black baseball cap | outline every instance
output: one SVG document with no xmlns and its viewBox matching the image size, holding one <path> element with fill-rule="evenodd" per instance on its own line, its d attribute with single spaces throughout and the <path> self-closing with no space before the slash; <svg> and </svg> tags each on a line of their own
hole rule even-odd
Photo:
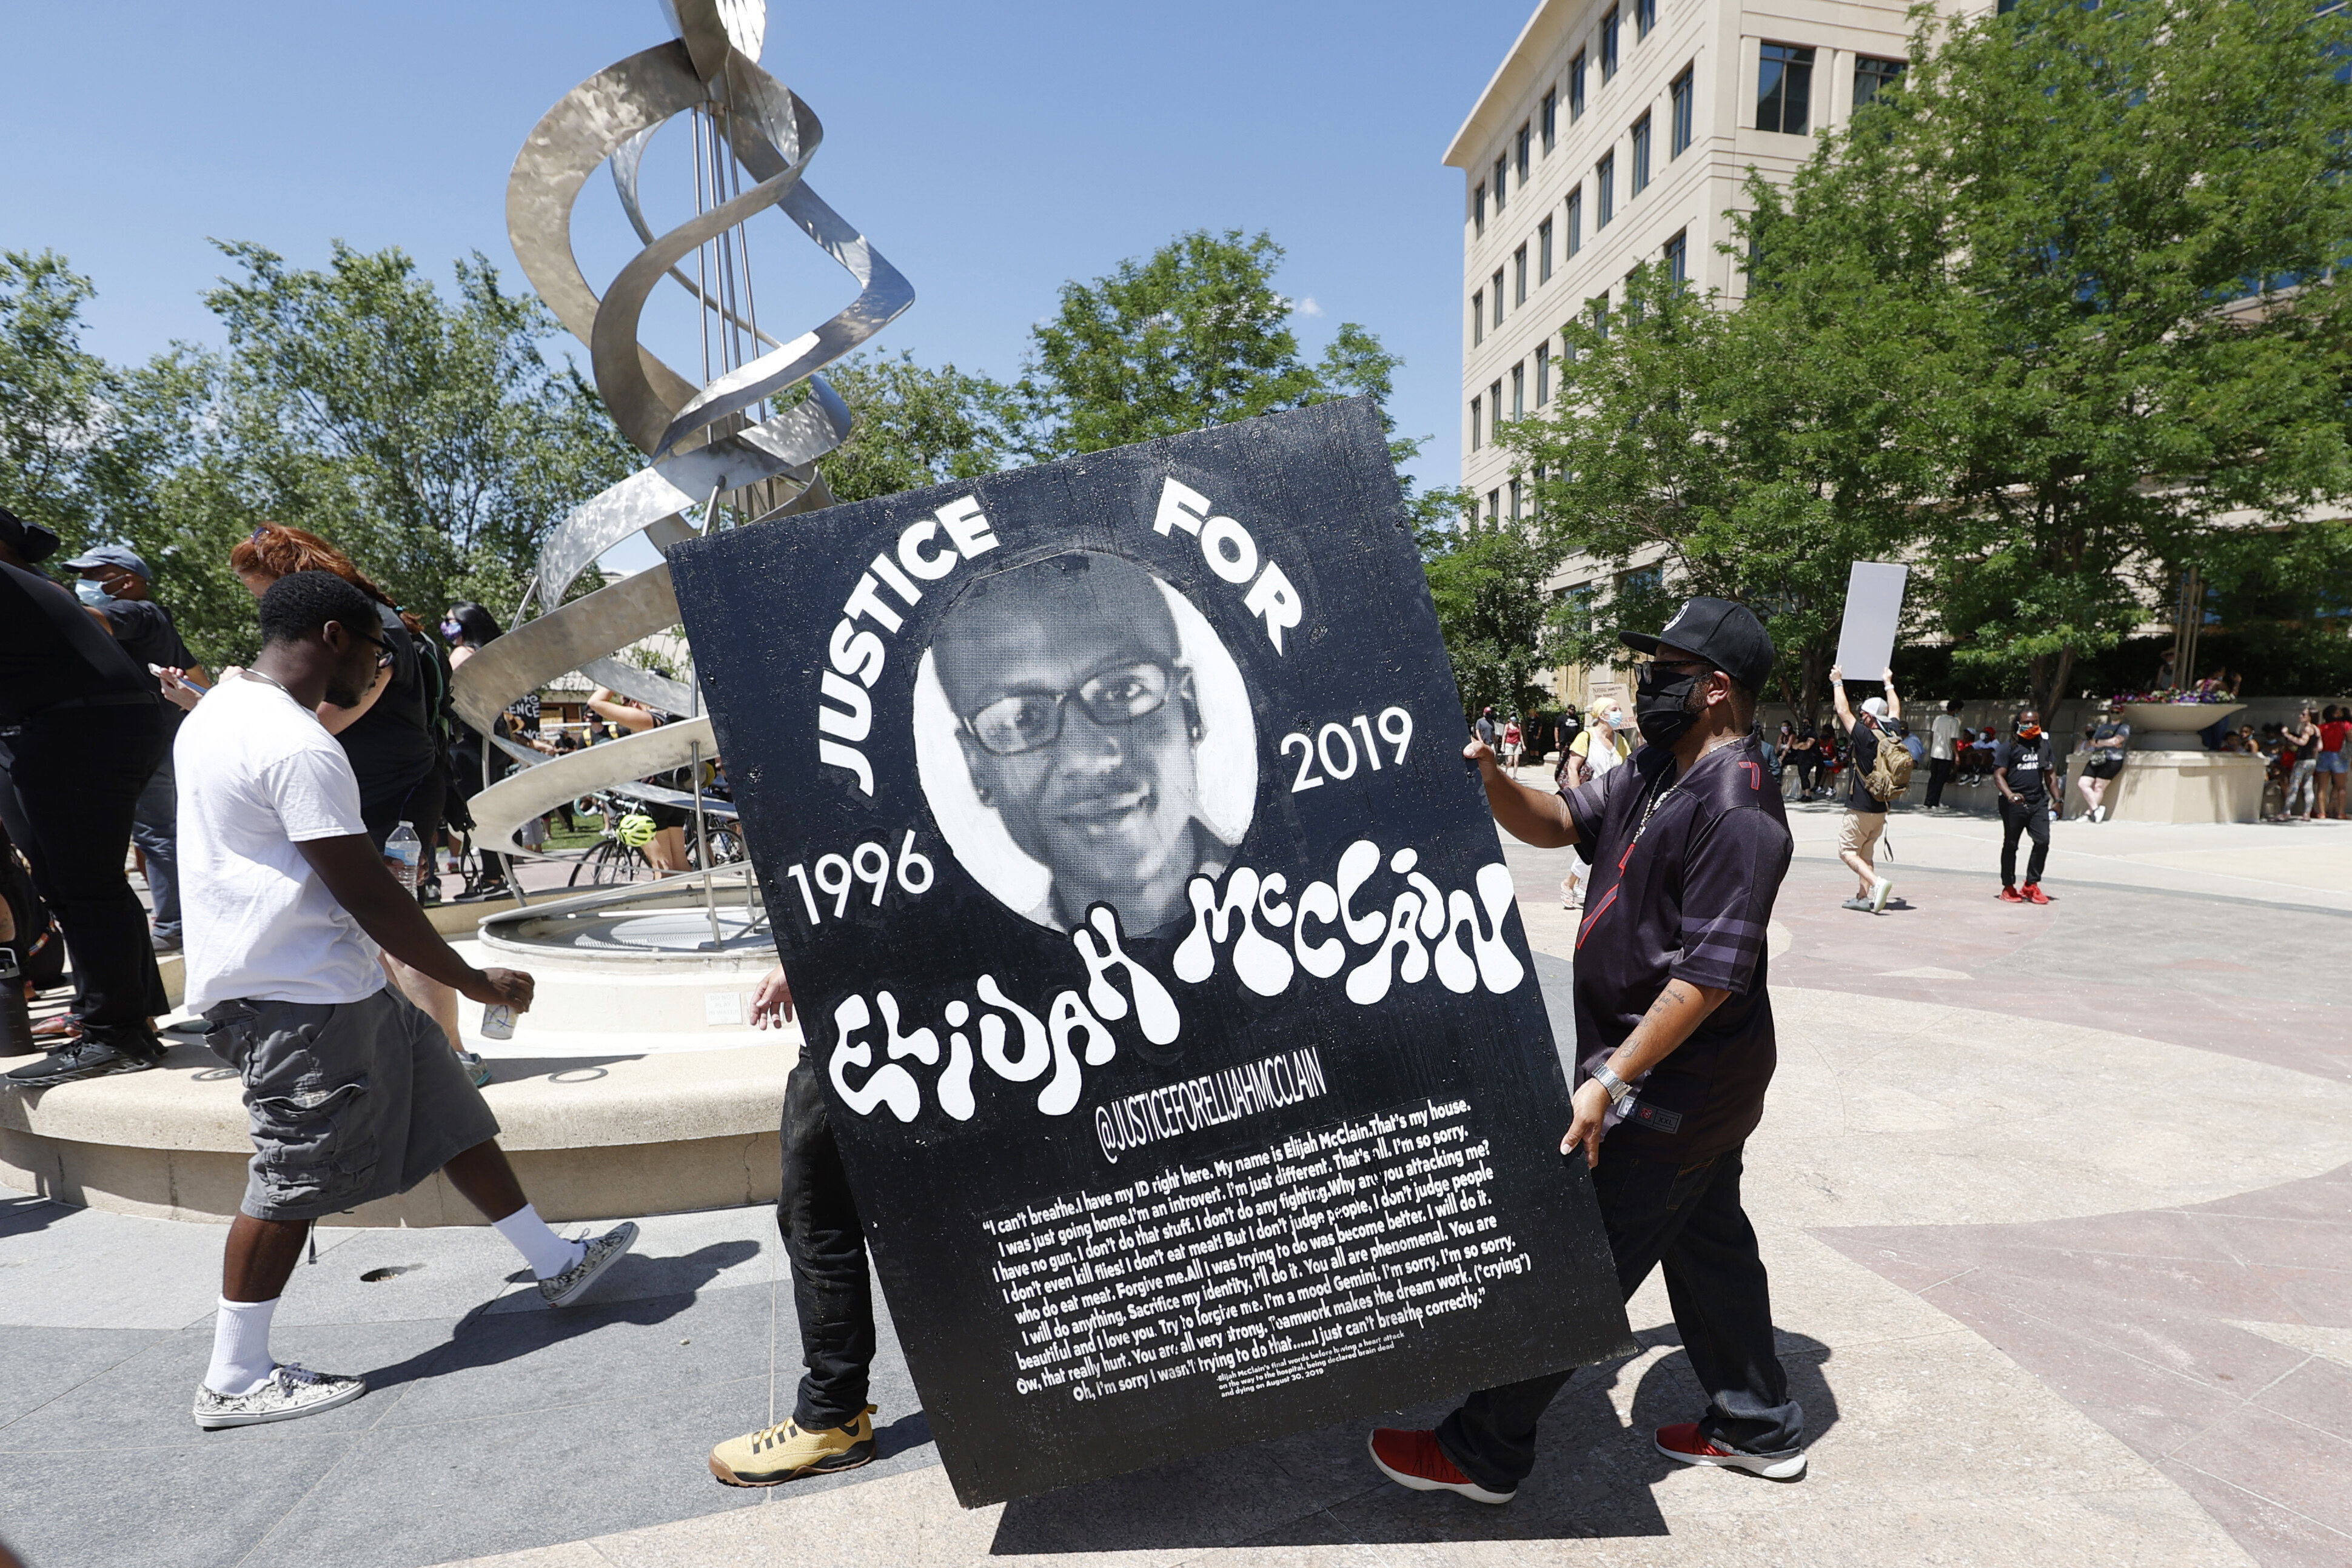
<svg viewBox="0 0 2352 1568">
<path fill-rule="evenodd" d="M 1726 599 L 1698 595 L 1685 601 L 1657 635 L 1621 630 L 1620 641 L 1639 652 L 1655 655 L 1664 644 L 1704 658 L 1731 677 L 1751 693 L 1762 691 L 1777 657 L 1769 637 L 1759 618 L 1743 605 Z"/>
</svg>

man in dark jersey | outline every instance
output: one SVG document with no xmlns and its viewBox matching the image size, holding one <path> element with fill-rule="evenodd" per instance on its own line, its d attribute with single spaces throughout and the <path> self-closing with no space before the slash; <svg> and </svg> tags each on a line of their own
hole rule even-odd
<svg viewBox="0 0 2352 1568">
<path fill-rule="evenodd" d="M 1804 1471 L 1803 1415 L 1775 1352 L 1766 1272 L 1739 1195 L 1743 1142 L 1759 1122 L 1777 1050 L 1767 983 L 1766 930 L 1793 847 L 1780 802 L 1750 731 L 1756 700 L 1775 657 L 1763 626 L 1740 604 L 1702 596 L 1686 601 L 1660 635 L 1621 633 L 1627 645 L 1655 657 L 1641 668 L 1636 706 L 1646 743 L 1627 765 L 1558 796 L 1515 784 L 1496 767 L 1490 747 L 1471 742 L 1496 820 L 1517 838 L 1541 847 L 1572 845 L 1594 868 L 1574 957 L 1578 1074 L 1562 1151 L 1586 1159 L 1625 1297 L 1660 1264 L 1692 1371 L 1710 1397 L 1702 1419 L 1660 1427 L 1654 1446 L 1668 1459 L 1790 1479 Z M 1537 1423 L 1570 1373 L 1563 1371 L 1473 1394 L 1434 1431 L 1375 1430 L 1370 1441 L 1374 1462 L 1390 1479 L 1413 1489 L 1454 1491 L 1486 1503 L 1507 1503 L 1533 1466 Z"/>
</svg>

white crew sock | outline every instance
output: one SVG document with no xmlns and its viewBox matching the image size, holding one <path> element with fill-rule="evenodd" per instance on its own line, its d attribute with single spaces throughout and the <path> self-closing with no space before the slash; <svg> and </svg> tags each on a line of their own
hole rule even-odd
<svg viewBox="0 0 2352 1568">
<path fill-rule="evenodd" d="M 520 1210 L 493 1223 L 494 1228 L 520 1252 L 537 1279 L 544 1280 L 566 1271 L 584 1258 L 584 1243 L 562 1239 L 552 1231 L 538 1215 L 534 1205 L 527 1204 Z"/>
<path fill-rule="evenodd" d="M 276 1366 L 268 1348 L 271 1321 L 279 1299 L 253 1303 L 235 1302 L 221 1297 L 217 1303 L 215 1347 L 204 1384 L 213 1392 L 235 1397 L 254 1392 L 265 1383 Z"/>
</svg>

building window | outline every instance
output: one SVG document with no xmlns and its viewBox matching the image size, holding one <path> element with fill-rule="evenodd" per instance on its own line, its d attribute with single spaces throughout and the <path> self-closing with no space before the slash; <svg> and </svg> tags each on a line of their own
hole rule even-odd
<svg viewBox="0 0 2352 1568">
<path fill-rule="evenodd" d="M 1620 580 L 1619 592 L 1621 595 L 1630 597 L 1644 597 L 1655 595 L 1663 591 L 1663 568 L 1655 565 L 1625 573 Z"/>
<path fill-rule="evenodd" d="M 1515 148 L 1517 182 L 1523 188 L 1528 178 L 1530 160 L 1530 125 L 1523 123 L 1517 132 Z"/>
<path fill-rule="evenodd" d="M 1645 113 L 1633 126 L 1631 135 L 1632 160 L 1629 197 L 1640 195 L 1650 182 L 1652 121 L 1649 114 Z"/>
<path fill-rule="evenodd" d="M 1512 392 L 1512 416 L 1514 419 L 1523 417 L 1525 413 L 1525 367 L 1523 363 L 1513 367 L 1510 377 Z"/>
<path fill-rule="evenodd" d="M 1586 101 L 1586 78 L 1587 56 L 1585 51 L 1580 50 L 1570 61 L 1568 77 L 1570 114 L 1572 124 L 1584 111 Z"/>
<path fill-rule="evenodd" d="M 1473 329 L 1473 346 L 1482 342 L 1485 333 L 1485 295 L 1483 291 L 1474 293 L 1471 302 L 1471 322 Z"/>
<path fill-rule="evenodd" d="M 1490 523 L 1497 521 L 1499 515 L 1499 490 L 1489 489 L 1486 498 L 1486 521 Z"/>
<path fill-rule="evenodd" d="M 1490 431 L 1495 438 L 1500 439 L 1500 426 L 1503 421 L 1502 381 L 1498 380 L 1490 384 L 1486 396 L 1491 414 Z"/>
<path fill-rule="evenodd" d="M 1616 74 L 1619 64 L 1620 13 L 1613 5 L 1603 16 L 1601 28 L 1600 62 L 1601 79 L 1604 85 Z"/>
<path fill-rule="evenodd" d="M 1482 400 L 1475 396 L 1469 402 L 1470 446 L 1473 451 L 1480 449 L 1482 443 Z"/>
<path fill-rule="evenodd" d="M 1607 297 L 1602 297 L 1590 301 L 1590 309 L 1593 331 L 1601 340 L 1606 341 L 1610 335 L 1611 324 Z"/>
<path fill-rule="evenodd" d="M 1669 282 L 1677 287 L 1685 283 L 1687 276 L 1687 232 L 1678 234 L 1666 242 L 1664 247 L 1663 257 Z"/>
<path fill-rule="evenodd" d="M 1761 46 L 1759 88 L 1758 130 L 1797 135 L 1808 134 L 1811 80 L 1815 49 L 1767 43 Z"/>
<path fill-rule="evenodd" d="M 1554 234 L 1553 220 L 1548 216 L 1538 225 L 1538 284 L 1549 280 L 1554 266 Z"/>
<path fill-rule="evenodd" d="M 1498 268 L 1491 277 L 1492 313 L 1492 324 L 1498 327 L 1503 324 L 1505 313 L 1504 272 Z"/>
<path fill-rule="evenodd" d="M 1508 483 L 1509 500 L 1509 516 L 1515 521 L 1522 517 L 1523 491 L 1521 478 L 1514 477 Z"/>
<path fill-rule="evenodd" d="M 1897 85 L 1906 68 L 1905 61 L 1860 57 L 1856 58 L 1853 84 L 1853 106 L 1857 109 L 1875 100 L 1880 92 Z"/>
<path fill-rule="evenodd" d="M 1528 248 L 1523 243 L 1515 252 L 1513 263 L 1514 274 L 1514 305 L 1525 304 L 1528 297 Z"/>
<path fill-rule="evenodd" d="M 1636 288 L 1636 273 L 1628 273 L 1624 284 L 1626 301 L 1625 312 L 1630 321 L 1639 323 L 1644 313 L 1644 300 Z"/>
<path fill-rule="evenodd" d="M 1676 157 L 1690 146 L 1693 138 L 1694 83 L 1693 68 L 1686 66 L 1670 85 L 1670 158 Z"/>
<path fill-rule="evenodd" d="M 1546 91 L 1541 100 L 1539 118 L 1542 150 L 1547 156 L 1556 146 L 1558 95 L 1556 89 Z"/>
<path fill-rule="evenodd" d="M 1606 226 L 1613 217 L 1614 193 L 1613 188 L 1613 153 L 1601 159 L 1596 166 L 1596 232 Z"/>
<path fill-rule="evenodd" d="M 1569 195 L 1566 205 L 1566 257 L 1571 258 L 1580 250 L 1582 221 L 1582 190 L 1580 186 Z"/>
<path fill-rule="evenodd" d="M 1474 235 L 1482 237 L 1486 229 L 1486 184 L 1483 181 L 1475 186 L 1473 202 Z"/>
<path fill-rule="evenodd" d="M 1557 595 L 1563 606 L 1560 618 L 1575 635 L 1589 635 L 1592 626 L 1595 595 L 1595 584 L 1584 583 L 1563 587 Z"/>
<path fill-rule="evenodd" d="M 1534 353 L 1536 370 L 1535 380 L 1535 400 L 1538 409 L 1549 402 L 1550 376 L 1550 347 L 1548 340 L 1537 345 Z"/>
<path fill-rule="evenodd" d="M 1507 156 L 1497 156 L 1494 162 L 1492 178 L 1495 209 L 1498 215 L 1506 208 L 1506 187 L 1507 166 Z"/>
<path fill-rule="evenodd" d="M 1655 0 L 1634 0 L 1634 20 L 1637 40 L 1644 38 L 1654 26 L 1656 8 Z"/>
</svg>

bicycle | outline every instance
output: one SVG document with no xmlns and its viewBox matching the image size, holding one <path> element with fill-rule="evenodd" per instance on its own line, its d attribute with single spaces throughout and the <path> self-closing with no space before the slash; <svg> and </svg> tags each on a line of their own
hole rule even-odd
<svg viewBox="0 0 2352 1568">
<path fill-rule="evenodd" d="M 597 792 L 574 802 L 575 814 L 597 815 L 601 823 L 599 841 L 576 862 L 566 884 L 571 887 L 589 886 L 603 887 L 655 879 L 658 874 L 642 847 L 653 838 L 656 829 L 652 818 L 628 807 L 612 792 Z"/>
</svg>

